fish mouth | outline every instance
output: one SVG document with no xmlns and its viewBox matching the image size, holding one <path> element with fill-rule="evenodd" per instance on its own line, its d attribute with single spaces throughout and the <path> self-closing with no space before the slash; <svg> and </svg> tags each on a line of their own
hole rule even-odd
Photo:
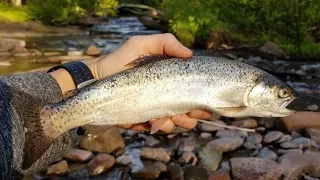
<svg viewBox="0 0 320 180">
<path fill-rule="evenodd" d="M 296 98 L 297 97 L 289 97 L 286 99 L 284 99 L 284 101 L 280 106 L 278 111 L 276 112 L 272 112 L 272 114 L 276 114 L 277 116 L 282 117 L 288 116 L 296 112 L 295 110 L 288 109 L 287 106 L 293 102 Z"/>
</svg>

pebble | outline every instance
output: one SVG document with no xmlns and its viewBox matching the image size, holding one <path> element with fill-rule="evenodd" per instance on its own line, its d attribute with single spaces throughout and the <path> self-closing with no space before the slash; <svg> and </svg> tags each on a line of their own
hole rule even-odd
<svg viewBox="0 0 320 180">
<path fill-rule="evenodd" d="M 185 152 L 184 152 L 182 156 L 179 158 L 179 162 L 183 164 L 189 164 L 196 165 L 198 160 L 197 156 L 192 152 L 187 152 L 189 151 Z"/>
<path fill-rule="evenodd" d="M 204 167 L 210 171 L 214 171 L 218 169 L 221 161 L 222 159 L 222 155 L 223 153 L 215 148 L 212 144 L 208 143 L 199 153 L 199 156 L 201 163 Z"/>
<path fill-rule="evenodd" d="M 306 131 L 307 136 L 318 144 L 320 144 L 320 127 L 319 129 L 313 128 L 307 128 Z"/>
<path fill-rule="evenodd" d="M 256 144 L 256 147 L 259 149 L 263 148 L 262 147 L 262 145 L 263 144 L 260 143 Z"/>
<path fill-rule="evenodd" d="M 231 169 L 230 165 L 229 160 L 223 160 L 221 163 L 219 171 L 225 171 L 229 173 Z"/>
<path fill-rule="evenodd" d="M 212 134 L 210 133 L 202 132 L 200 135 L 201 138 L 206 139 L 212 139 Z"/>
<path fill-rule="evenodd" d="M 249 134 L 245 131 L 232 130 L 228 129 L 221 129 L 223 130 L 218 130 L 218 132 L 216 134 L 217 137 L 240 137 L 238 136 L 243 137 L 247 137 L 248 135 Z"/>
<path fill-rule="evenodd" d="M 275 126 L 277 119 L 278 118 L 261 118 L 258 120 L 258 124 L 261 126 L 263 126 L 268 129 L 275 127 Z"/>
<path fill-rule="evenodd" d="M 240 127 L 245 128 L 254 128 L 258 127 L 258 124 L 256 120 L 252 118 L 248 118 L 250 119 L 243 120 L 233 121 L 231 124 L 231 125 Z"/>
<path fill-rule="evenodd" d="M 291 133 L 292 138 L 295 138 L 302 137 L 302 135 L 300 133 L 293 131 Z"/>
<path fill-rule="evenodd" d="M 208 171 L 204 167 L 198 166 L 197 166 L 188 165 L 183 167 L 184 173 L 184 179 L 187 180 L 204 180 L 209 178 Z"/>
<path fill-rule="evenodd" d="M 279 148 L 278 153 L 282 155 L 282 154 L 293 153 L 303 154 L 303 153 L 302 149 L 280 149 Z"/>
<path fill-rule="evenodd" d="M 101 50 L 96 47 L 97 46 L 92 45 L 88 47 L 86 51 L 87 56 L 88 55 L 97 56 L 101 55 Z"/>
<path fill-rule="evenodd" d="M 210 124 L 199 123 L 198 122 L 196 127 L 198 131 L 203 132 L 214 132 L 220 130 L 225 128 L 215 126 Z M 227 125 L 222 121 L 218 120 L 214 120 L 214 122 L 222 125 Z"/>
<path fill-rule="evenodd" d="M 263 132 L 267 129 L 264 127 L 259 127 L 254 129 L 256 130 L 254 131 L 259 132 Z"/>
<path fill-rule="evenodd" d="M 130 129 L 126 131 L 125 134 L 127 136 L 132 137 L 138 134 L 139 132 L 134 130 L 130 130 Z"/>
<path fill-rule="evenodd" d="M 289 135 L 283 135 L 281 138 L 276 141 L 276 143 L 280 143 L 287 142 L 292 140 L 292 137 Z"/>
<path fill-rule="evenodd" d="M 46 175 L 58 175 L 67 174 L 65 173 L 69 172 L 69 168 L 68 164 L 66 160 L 61 160 L 63 161 L 60 161 L 54 164 L 50 165 L 47 169 Z"/>
<path fill-rule="evenodd" d="M 209 180 L 231 180 L 231 179 L 228 173 L 224 171 L 216 171 L 212 173 L 209 175 Z"/>
<path fill-rule="evenodd" d="M 91 151 L 84 150 L 80 149 L 70 149 L 64 156 L 64 158 L 74 161 L 78 161 L 83 162 L 88 160 L 92 158 L 93 154 Z"/>
<path fill-rule="evenodd" d="M 93 175 L 97 175 L 109 170 L 115 163 L 115 158 L 108 154 L 102 153 L 97 155 L 88 163 L 88 167 L 87 168 L 90 174 Z"/>
<path fill-rule="evenodd" d="M 276 152 L 275 154 L 274 152 L 270 150 L 268 149 L 270 148 L 266 147 L 262 149 L 261 149 L 258 155 L 258 157 L 263 159 L 274 160 L 274 162 L 277 158 Z"/>
<path fill-rule="evenodd" d="M 172 163 L 168 165 L 168 174 L 167 172 L 169 179 L 175 180 L 180 178 L 183 177 L 184 173 L 183 169 L 181 168 L 179 164 L 173 163 Z"/>
<path fill-rule="evenodd" d="M 263 140 L 265 144 L 266 143 L 270 143 L 279 139 L 280 139 L 283 134 L 282 132 L 278 131 L 271 131 L 269 132 L 265 135 Z"/>
<path fill-rule="evenodd" d="M 282 148 L 289 149 L 293 149 L 298 148 L 302 149 L 303 147 L 303 145 L 294 143 L 292 142 L 283 142 L 285 143 L 281 143 L 280 145 Z"/>
<path fill-rule="evenodd" d="M 280 179 L 281 175 L 282 175 L 280 167 L 276 162 L 271 160 L 258 158 L 248 157 L 240 157 L 236 158 L 231 158 L 230 160 L 232 176 L 237 178 L 234 179 L 241 180 L 252 180 L 263 179 L 267 180 Z"/>
<path fill-rule="evenodd" d="M 248 137 L 247 137 L 246 141 L 253 144 L 261 143 L 262 141 L 262 136 L 258 133 L 249 133 Z"/>
<path fill-rule="evenodd" d="M 113 127 L 115 128 L 110 128 L 110 129 L 103 133 L 98 137 L 92 140 L 89 140 L 85 138 L 83 138 L 80 142 L 79 146 L 84 149 L 97 152 L 107 153 L 111 153 L 115 151 L 116 150 L 123 148 L 125 145 L 124 140 L 120 133 L 118 132 L 117 128 Z"/>
<path fill-rule="evenodd" d="M 212 141 L 207 144 L 208 145 L 215 147 L 218 151 L 225 152 L 229 152 L 234 150 L 242 146 L 244 142 L 239 136 L 235 136 L 233 137 L 223 137 Z"/>
<path fill-rule="evenodd" d="M 145 147 L 141 149 L 141 153 L 140 154 L 141 158 L 154 160 L 159 161 L 166 163 L 168 163 L 170 161 L 170 157 L 168 153 L 165 149 L 161 148 L 149 148 Z"/>
<path fill-rule="evenodd" d="M 79 56 L 83 55 L 83 52 L 81 51 L 68 51 L 67 55 L 70 56 Z"/>
<path fill-rule="evenodd" d="M 167 166 L 164 164 L 160 162 L 156 162 L 149 166 L 147 166 L 139 170 L 132 172 L 132 176 L 133 178 L 144 179 L 157 179 L 160 175 L 162 172 L 166 172 L 167 170 Z"/>
<path fill-rule="evenodd" d="M 313 111 L 317 111 L 319 109 L 318 105 L 314 104 L 310 105 L 308 105 L 307 108 L 308 110 Z"/>
<path fill-rule="evenodd" d="M 168 136 L 167 134 L 167 139 L 171 139 L 177 136 L 177 134 L 169 134 Z"/>
<path fill-rule="evenodd" d="M 156 145 L 160 143 L 160 141 L 153 136 L 150 136 L 146 137 L 146 146 L 152 146 Z"/>
<path fill-rule="evenodd" d="M 252 150 L 257 148 L 255 145 L 250 142 L 246 142 L 242 145 L 247 149 Z"/>
<path fill-rule="evenodd" d="M 118 156 L 115 161 L 116 163 L 124 165 L 128 165 L 132 162 L 131 161 L 129 157 L 125 155 L 120 155 L 122 156 Z"/>
<path fill-rule="evenodd" d="M 292 142 L 293 143 L 300 145 L 301 145 L 305 148 L 315 147 L 317 146 L 315 142 L 315 141 L 312 140 L 308 138 L 304 137 L 300 137 L 293 139 Z"/>
</svg>

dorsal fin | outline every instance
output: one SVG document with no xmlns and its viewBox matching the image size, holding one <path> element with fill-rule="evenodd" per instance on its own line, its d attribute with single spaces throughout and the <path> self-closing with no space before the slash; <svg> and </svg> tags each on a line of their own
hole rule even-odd
<svg viewBox="0 0 320 180">
<path fill-rule="evenodd" d="M 172 56 L 156 54 L 146 54 L 141 56 L 135 60 L 125 65 L 126 66 L 131 66 L 135 67 L 147 64 L 151 62 L 153 62 L 162 60 L 170 58 L 172 58 Z"/>
</svg>

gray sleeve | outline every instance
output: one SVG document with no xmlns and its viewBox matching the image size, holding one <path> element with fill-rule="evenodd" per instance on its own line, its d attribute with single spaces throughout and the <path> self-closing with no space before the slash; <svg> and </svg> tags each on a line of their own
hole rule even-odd
<svg viewBox="0 0 320 180">
<path fill-rule="evenodd" d="M 15 90 L 22 91 L 27 94 L 48 103 L 56 103 L 62 100 L 62 94 L 59 86 L 53 77 L 46 73 L 28 73 L 30 74 L 25 74 L 9 76 L 0 76 L 0 155 L 0 179 L 20 179 L 26 174 L 46 167 L 47 164 L 59 159 L 72 145 L 72 141 L 70 132 L 68 132 L 59 137 L 49 148 L 41 158 L 27 170 L 22 170 L 22 165 L 24 153 L 29 153 L 23 151 L 25 144 L 24 117 L 21 117 L 17 111 L 23 111 L 23 107 L 19 106 L 19 99 L 13 101 Z"/>
</svg>

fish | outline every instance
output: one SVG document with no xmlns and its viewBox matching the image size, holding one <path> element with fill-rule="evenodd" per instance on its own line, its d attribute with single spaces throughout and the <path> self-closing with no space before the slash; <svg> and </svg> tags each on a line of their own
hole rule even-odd
<svg viewBox="0 0 320 180">
<path fill-rule="evenodd" d="M 197 56 L 187 59 L 155 55 L 150 55 L 140 58 L 129 64 L 132 68 L 95 82 L 81 89 L 74 95 L 63 101 L 55 104 L 48 104 L 38 109 L 38 116 L 29 117 L 26 129 L 26 142 L 24 162 L 23 167 L 30 167 L 46 150 L 57 137 L 69 130 L 80 126 L 97 127 L 105 127 L 123 124 L 131 124 L 142 123 L 154 118 L 165 117 L 189 112 L 195 109 L 200 109 L 219 114 L 226 117 L 282 117 L 290 115 L 296 111 L 286 108 L 290 103 L 298 97 L 297 92 L 287 84 L 274 76 L 258 68 L 242 62 L 221 57 Z M 163 122 L 153 124 L 152 131 L 158 131 Z M 100 128 L 99 132 L 104 128 Z"/>
</svg>

